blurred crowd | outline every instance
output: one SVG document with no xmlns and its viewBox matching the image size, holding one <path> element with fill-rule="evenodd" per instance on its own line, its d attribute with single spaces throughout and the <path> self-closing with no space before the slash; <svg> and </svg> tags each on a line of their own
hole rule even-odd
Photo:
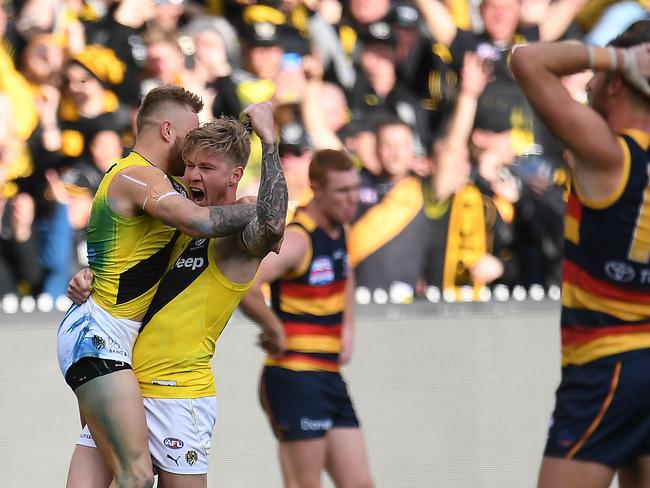
<svg viewBox="0 0 650 488">
<path fill-rule="evenodd" d="M 133 145 L 133 118 L 143 94 L 159 84 L 180 84 L 202 96 L 206 106 L 200 116 L 203 121 L 222 115 L 238 116 L 246 104 L 271 100 L 275 109 L 281 160 L 288 180 L 291 210 L 310 200 L 308 165 L 313 151 L 326 148 L 343 149 L 354 158 L 362 177 L 359 214 L 349 234 L 350 260 L 359 286 L 370 294 L 383 290 L 394 302 L 409 302 L 434 290 L 455 294 L 470 290 L 470 299 L 478 299 L 484 287 L 541 285 L 545 290 L 560 284 L 564 206 L 569 176 L 562 146 L 535 117 L 509 72 L 508 59 L 512 45 L 541 40 L 576 39 L 602 46 L 636 20 L 648 16 L 647 0 L 274 0 L 255 2 L 244 0 L 4 0 L 0 10 L 0 294 L 64 296 L 70 275 L 86 263 L 85 231 L 93 195 L 105 171 Z M 242 194 L 255 194 L 259 176 L 260 142 L 255 143 L 241 188 Z M 587 73 L 566 79 L 567 89 L 578 99 L 586 101 Z"/>
</svg>

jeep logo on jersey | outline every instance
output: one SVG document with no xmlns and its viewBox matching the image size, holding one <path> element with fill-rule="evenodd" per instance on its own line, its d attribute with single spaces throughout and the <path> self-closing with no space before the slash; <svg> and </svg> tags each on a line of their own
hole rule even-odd
<svg viewBox="0 0 650 488">
<path fill-rule="evenodd" d="M 635 272 L 633 268 L 625 262 L 619 261 L 608 261 L 605 265 L 604 269 L 608 277 L 615 281 L 624 283 L 632 281 L 635 277 Z"/>
<path fill-rule="evenodd" d="M 190 268 L 194 270 L 204 267 L 205 262 L 204 258 L 200 257 L 194 257 L 196 258 L 189 257 L 191 258 L 179 258 L 174 266 L 177 268 Z"/>
<path fill-rule="evenodd" d="M 179 449 L 183 448 L 184 444 L 182 440 L 175 438 L 169 437 L 164 439 L 163 444 L 167 447 L 171 449 Z"/>
</svg>

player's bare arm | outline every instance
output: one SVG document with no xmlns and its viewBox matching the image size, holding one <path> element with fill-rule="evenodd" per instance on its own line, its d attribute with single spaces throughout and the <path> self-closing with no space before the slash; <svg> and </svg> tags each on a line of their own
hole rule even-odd
<svg viewBox="0 0 650 488">
<path fill-rule="evenodd" d="M 613 91 L 625 89 L 624 79 L 631 83 L 635 80 L 641 90 L 650 71 L 650 54 L 646 45 L 625 49 L 588 47 L 578 43 L 553 43 L 522 46 L 515 49 L 511 61 L 511 68 L 524 93 L 541 119 L 574 154 L 574 171 L 583 192 L 594 192 L 588 198 L 598 199 L 613 192 L 621 177 L 624 160 L 624 153 L 614 131 L 626 129 L 615 121 L 608 121 L 592 107 L 575 102 L 562 84 L 561 76 L 591 68 L 597 72 L 610 72 L 613 79 L 608 89 Z"/>
<path fill-rule="evenodd" d="M 143 211 L 164 223 L 178 229 L 184 233 L 193 237 L 221 237 L 241 232 L 256 214 L 255 205 L 247 204 L 212 207 L 199 207 L 174 189 L 168 177 L 161 171 L 153 167 L 132 167 L 121 171 L 111 183 L 109 194 L 111 208 L 120 215 L 127 217 L 137 215 Z"/>
<path fill-rule="evenodd" d="M 247 316 L 260 325 L 262 330 L 260 336 L 260 346 L 271 354 L 279 355 L 284 347 L 284 327 L 282 322 L 276 314 L 266 303 L 262 287 L 265 283 L 269 283 L 281 277 L 299 272 L 308 252 L 308 238 L 304 231 L 297 230 L 290 227 L 285 235 L 283 244 L 278 254 L 271 253 L 267 255 L 261 264 L 255 281 L 241 302 L 241 308 Z"/>
<path fill-rule="evenodd" d="M 354 298 L 355 284 L 355 277 L 353 272 L 351 272 L 347 279 L 345 290 L 345 306 L 343 314 L 343 319 L 341 339 L 342 346 L 339 356 L 339 364 L 347 364 L 350 360 L 353 353 L 355 332 L 354 313 L 355 302 Z"/>
<path fill-rule="evenodd" d="M 262 156 L 261 179 L 256 205 L 256 217 L 251 220 L 242 233 L 242 243 L 250 254 L 257 257 L 264 257 L 275 245 L 282 238 L 284 231 L 288 201 L 287 185 L 280 161 L 275 136 L 272 106 L 269 102 L 250 106 L 244 111 L 250 118 L 252 125 L 262 142 Z"/>
</svg>

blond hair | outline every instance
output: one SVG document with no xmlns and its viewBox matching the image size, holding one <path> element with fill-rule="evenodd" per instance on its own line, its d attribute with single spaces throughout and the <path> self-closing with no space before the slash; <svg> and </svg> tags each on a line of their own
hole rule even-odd
<svg viewBox="0 0 650 488">
<path fill-rule="evenodd" d="M 250 155 L 250 135 L 242 123 L 231 117 L 224 116 L 203 124 L 189 133 L 186 137 L 182 147 L 182 157 L 184 161 L 191 155 L 203 150 L 211 151 L 215 153 L 224 155 L 231 165 L 245 167 Z"/>
</svg>

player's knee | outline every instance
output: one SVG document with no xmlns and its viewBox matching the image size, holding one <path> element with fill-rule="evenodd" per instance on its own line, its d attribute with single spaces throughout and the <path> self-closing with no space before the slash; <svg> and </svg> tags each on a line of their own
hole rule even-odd
<svg viewBox="0 0 650 488">
<path fill-rule="evenodd" d="M 153 473 L 146 474 L 145 472 L 140 474 L 136 474 L 119 476 L 116 477 L 116 481 L 119 488 L 153 488 L 154 484 L 154 478 Z"/>
<path fill-rule="evenodd" d="M 153 488 L 154 484 L 154 477 L 152 468 L 150 464 L 145 462 L 140 463 L 136 462 L 130 465 L 127 469 L 120 474 L 116 475 L 115 479 L 119 488 Z"/>
<path fill-rule="evenodd" d="M 368 472 L 366 475 L 357 480 L 354 484 L 354 488 L 374 488 L 374 483 L 372 478 Z"/>
<path fill-rule="evenodd" d="M 369 476 L 359 485 L 359 488 L 374 488 L 374 483 L 373 479 Z"/>
</svg>

